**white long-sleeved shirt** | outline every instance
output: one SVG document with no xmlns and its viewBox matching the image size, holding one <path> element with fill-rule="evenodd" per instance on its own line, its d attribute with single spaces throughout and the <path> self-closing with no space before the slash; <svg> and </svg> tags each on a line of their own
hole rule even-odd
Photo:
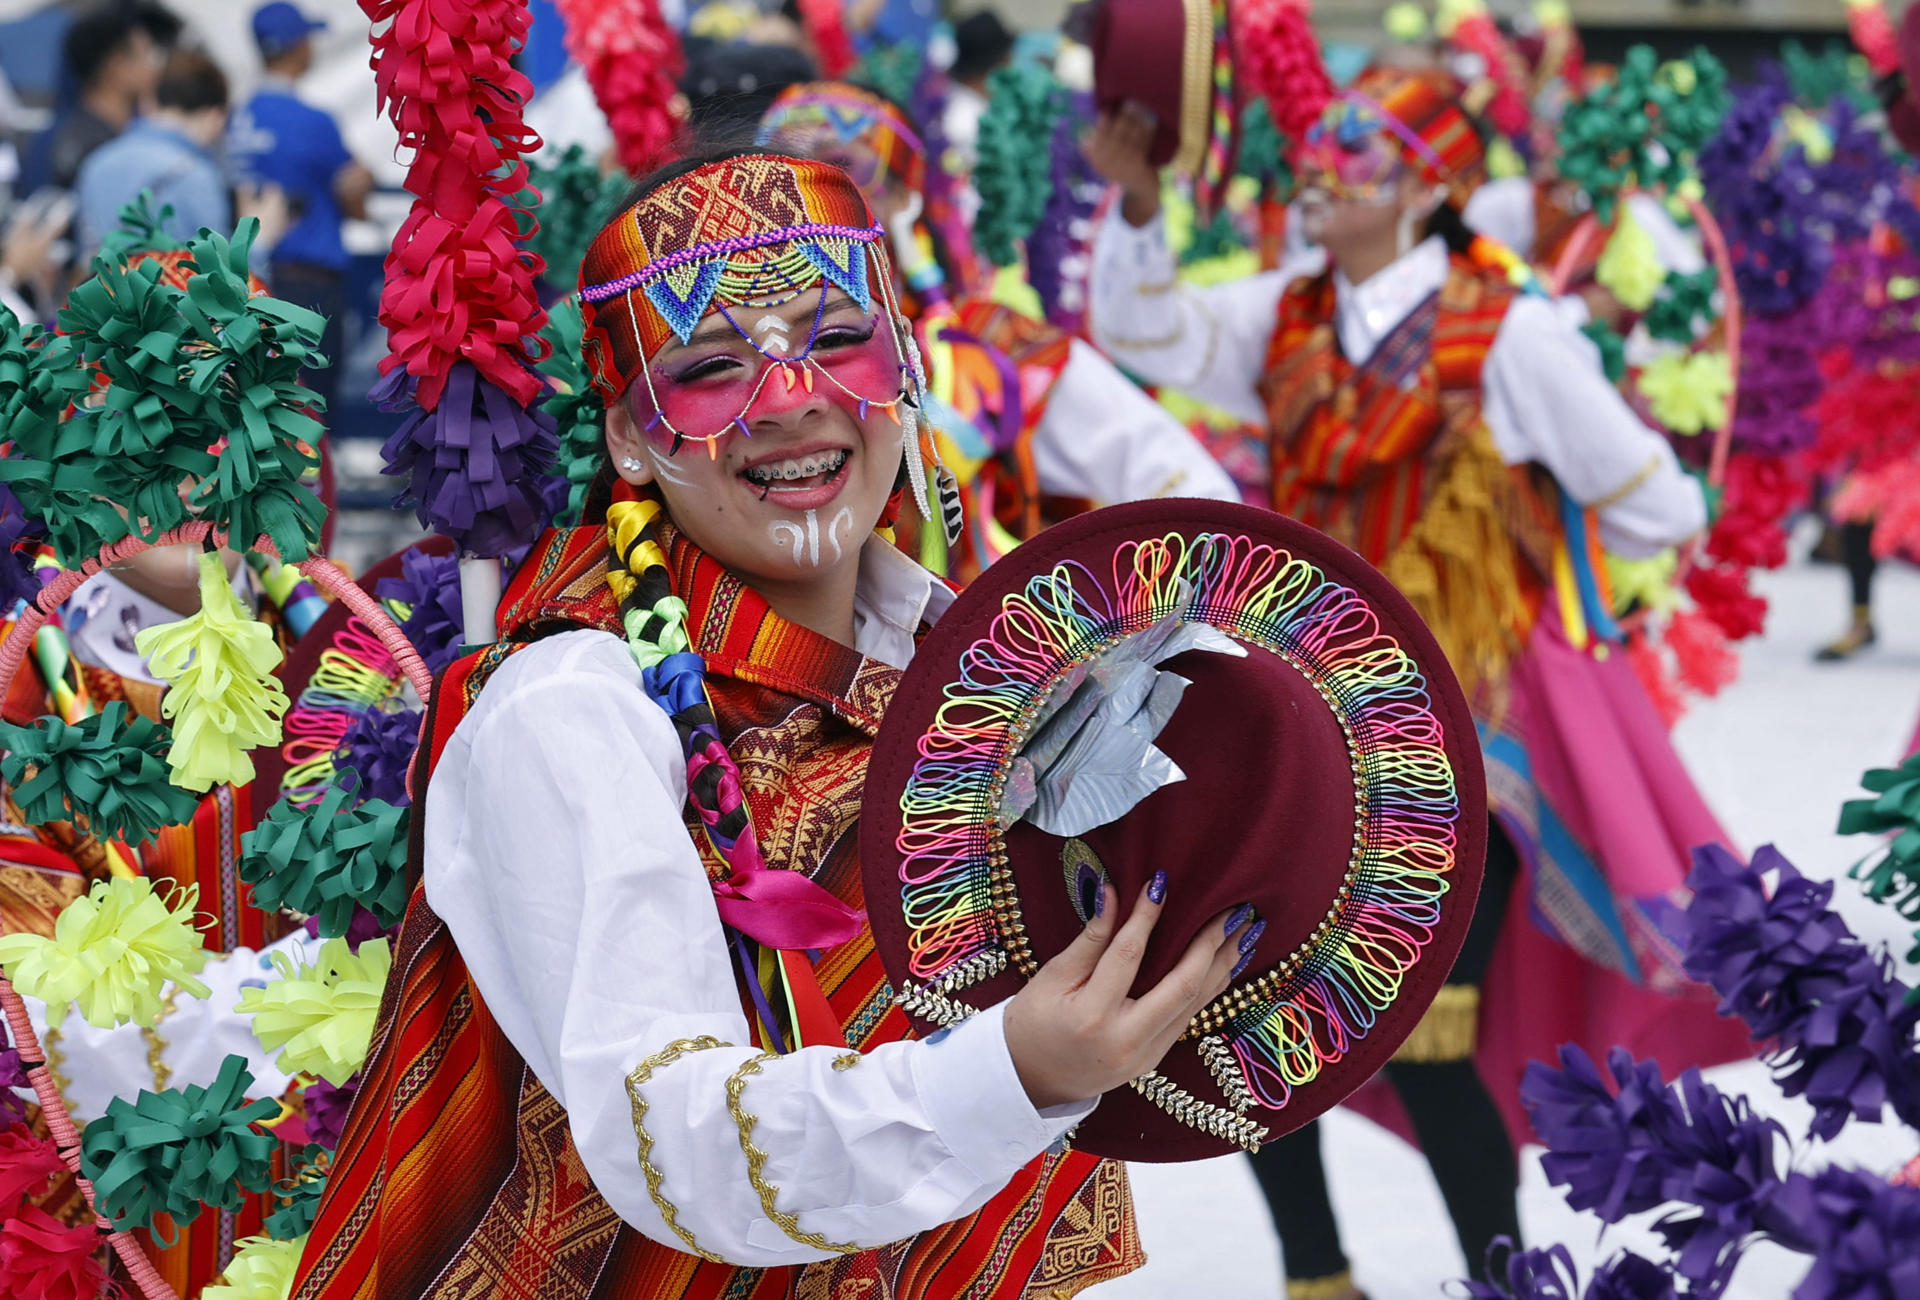
<svg viewBox="0 0 1920 1300">
<path fill-rule="evenodd" d="M 1461 212 L 1467 227 L 1499 242 L 1526 258 L 1531 255 L 1537 235 L 1534 181 L 1520 175 L 1490 181 L 1477 188 Z M 1635 193 L 1625 199 L 1627 209 L 1652 240 L 1658 262 L 1666 271 L 1693 274 L 1706 265 L 1698 240 L 1681 229 L 1658 200 L 1646 193 Z"/>
<path fill-rule="evenodd" d="M 1707 522 L 1699 485 L 1681 469 L 1666 439 L 1639 420 L 1604 374 L 1596 348 L 1578 331 L 1579 317 L 1568 303 L 1524 295 L 1514 301 L 1499 329 L 1482 371 L 1483 411 L 1496 448 L 1509 464 L 1539 463 L 1582 505 L 1598 504 L 1602 541 L 1622 555 L 1648 556 L 1699 531 Z M 1102 224 L 1095 242 L 1090 319 L 1096 342 L 1136 374 L 1178 388 L 1252 423 L 1265 423 L 1267 416 L 1258 392 L 1283 290 L 1296 278 L 1319 271 L 1318 257 L 1241 280 L 1202 288 L 1181 284 L 1160 217 L 1136 229 L 1114 206 Z M 1344 355 L 1364 360 L 1418 306 L 1444 285 L 1450 263 L 1445 244 L 1433 237 L 1357 287 L 1335 271 L 1336 328 Z"/>
<path fill-rule="evenodd" d="M 1233 481 L 1192 433 L 1096 349 L 1076 338 L 1031 441 L 1035 470 L 1043 491 L 1051 495 L 1085 498 L 1105 506 L 1161 497 L 1190 497 L 1234 501 L 1241 499 Z"/>
<path fill-rule="evenodd" d="M 640 1092 L 661 1196 L 701 1249 L 742 1266 L 788 1266 L 827 1257 L 769 1217 L 750 1174 L 726 1090 L 729 1077 L 754 1055 L 710 885 L 681 817 L 687 787 L 681 747 L 669 718 L 646 694 L 626 645 L 611 634 L 582 630 L 557 636 L 517 653 L 497 673 L 447 743 L 426 804 L 424 873 L 428 899 L 447 924 L 493 1016 L 539 1080 L 567 1110 L 573 1138 L 595 1185 L 624 1220 L 655 1241 L 685 1251 L 646 1185 L 627 1077 L 646 1061 L 655 1065 Z M 768 1154 L 761 1180 L 801 1232 L 864 1248 L 899 1240 L 971 1213 L 1093 1109 L 1094 1102 L 1037 1113 L 1015 1074 L 997 1008 L 926 1040 L 885 1044 L 849 1063 L 844 1050 L 821 1045 L 766 1061 L 741 1092 L 755 1145 Z M 901 553 L 875 539 L 863 548 L 855 648 L 898 667 L 911 657 L 917 625 L 945 611 L 951 593 Z M 706 1036 L 727 1046 L 664 1054 Z"/>
</svg>

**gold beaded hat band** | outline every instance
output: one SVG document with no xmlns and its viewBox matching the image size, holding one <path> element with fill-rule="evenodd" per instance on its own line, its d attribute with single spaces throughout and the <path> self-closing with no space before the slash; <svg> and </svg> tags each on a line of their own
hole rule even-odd
<svg viewBox="0 0 1920 1300">
<path fill-rule="evenodd" d="M 860 833 L 866 901 L 879 949 L 903 1006 L 922 1028 L 954 1022 L 1009 996 L 1080 932 L 1104 880 L 1115 885 L 1123 918 L 1158 869 L 1168 873 L 1165 909 L 1139 976 L 1142 992 L 1168 973 L 1201 927 L 1225 910 L 1250 903 L 1248 962 L 1223 997 L 1205 1009 L 1158 1069 L 1109 1096 L 1075 1136 L 1075 1146 L 1105 1156 L 1153 1161 L 1201 1158 L 1257 1144 L 1300 1126 L 1343 1099 L 1389 1060 L 1437 993 L 1466 934 L 1485 861 L 1486 796 L 1476 731 L 1465 699 L 1433 638 L 1407 601 L 1372 567 L 1322 534 L 1270 512 L 1228 503 L 1167 499 L 1099 510 L 1049 529 L 982 574 L 924 640 L 889 709 L 869 766 Z"/>
</svg>

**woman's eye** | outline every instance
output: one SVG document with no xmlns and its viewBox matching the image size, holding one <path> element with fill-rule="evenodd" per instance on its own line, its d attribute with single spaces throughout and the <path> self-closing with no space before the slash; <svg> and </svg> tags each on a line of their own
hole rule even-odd
<svg viewBox="0 0 1920 1300">
<path fill-rule="evenodd" d="M 699 361 L 671 376 L 675 383 L 687 384 L 723 375 L 739 367 L 738 359 L 726 356 L 720 356 Z"/>
<path fill-rule="evenodd" d="M 863 344 L 871 339 L 874 333 L 874 326 L 869 323 L 861 327 L 847 326 L 829 327 L 822 330 L 815 343 L 815 350 L 831 350 Z"/>
</svg>

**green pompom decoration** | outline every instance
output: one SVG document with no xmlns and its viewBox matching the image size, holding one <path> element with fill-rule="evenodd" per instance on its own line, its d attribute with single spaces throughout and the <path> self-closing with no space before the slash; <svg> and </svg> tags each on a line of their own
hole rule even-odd
<svg viewBox="0 0 1920 1300">
<path fill-rule="evenodd" d="M 1866 110 L 1877 108 L 1868 80 L 1865 60 L 1845 42 L 1830 40 L 1815 54 L 1797 39 L 1788 39 L 1781 48 L 1781 63 L 1795 101 L 1822 110 L 1838 99 L 1849 99 L 1857 109 Z"/>
<path fill-rule="evenodd" d="M 578 300 L 572 297 L 555 302 L 540 335 L 550 344 L 550 354 L 537 367 L 551 384 L 542 408 L 555 422 L 559 444 L 558 467 L 570 484 L 567 504 L 555 520 L 560 527 L 579 522 L 588 489 L 606 459 L 604 432 L 605 404 L 600 392 L 593 387 L 582 357 L 583 319 Z"/>
<path fill-rule="evenodd" d="M 1625 378 L 1627 371 L 1624 341 L 1620 334 L 1604 321 L 1591 320 L 1581 327 L 1581 331 L 1599 350 L 1604 371 L 1610 383 L 1618 384 Z"/>
<path fill-rule="evenodd" d="M 1194 228 L 1189 244 L 1182 252 L 1179 260 L 1182 265 L 1208 261 L 1239 251 L 1246 246 L 1229 213 L 1222 209 L 1214 213 L 1208 224 Z"/>
<path fill-rule="evenodd" d="M 1598 218 L 1610 226 L 1621 194 L 1632 189 L 1674 191 L 1691 175 L 1696 153 L 1713 137 L 1731 102 L 1726 69 L 1707 50 L 1698 48 L 1688 60 L 1661 65 L 1651 46 L 1632 46 L 1612 83 L 1595 88 L 1564 111 L 1560 132 L 1560 173 L 1592 197 Z"/>
<path fill-rule="evenodd" d="M 269 910 L 283 908 L 318 917 L 321 936 L 333 937 L 345 935 L 356 904 L 373 913 L 383 926 L 395 924 L 403 917 L 409 897 L 405 869 L 408 847 L 408 810 L 374 798 L 350 807 L 351 792 L 336 785 L 317 804 L 302 810 L 284 799 L 274 805 L 257 828 L 243 835 L 240 876 L 254 888 L 254 905 Z"/>
<path fill-rule="evenodd" d="M 988 78 L 989 101 L 978 128 L 978 160 L 973 177 L 980 204 L 973 231 L 977 248 L 996 266 L 1009 266 L 1019 259 L 1019 242 L 1033 231 L 1051 198 L 1053 186 L 1051 143 L 1054 128 L 1065 107 L 1065 97 L 1050 71 L 1036 65 L 1009 65 L 993 71 Z"/>
<path fill-rule="evenodd" d="M 242 1057 L 229 1054 L 212 1086 L 191 1085 L 158 1093 L 142 1091 L 135 1102 L 115 1097 L 102 1117 L 86 1125 L 81 1144 L 81 1171 L 94 1185 L 96 1210 L 119 1230 L 150 1226 L 163 1213 L 178 1227 L 191 1223 L 204 1208 L 239 1210 L 247 1193 L 263 1192 L 273 1183 L 272 1158 L 279 1141 L 271 1134 L 251 1127 L 281 1114 L 279 1102 L 269 1098 L 248 1102 L 244 1092 L 254 1083 Z"/>
<path fill-rule="evenodd" d="M 624 173 L 604 174 L 592 157 L 578 144 L 569 146 L 551 164 L 543 165 L 537 159 L 529 161 L 528 187 L 516 199 L 522 207 L 536 211 L 537 227 L 525 245 L 545 261 L 544 278 L 551 284 L 571 292 L 577 284 L 581 264 L 594 237 L 619 214 L 629 183 Z"/>
<path fill-rule="evenodd" d="M 1266 99 L 1261 96 L 1248 102 L 1240 116 L 1235 172 L 1260 184 L 1263 193 L 1285 196 L 1291 193 L 1295 178 L 1287 159 L 1287 140 L 1275 122 Z"/>
<path fill-rule="evenodd" d="M 898 105 L 911 105 L 924 65 L 924 50 L 915 43 L 903 42 L 872 45 L 847 76 L 851 83 L 874 91 Z"/>
<path fill-rule="evenodd" d="M 1920 753 L 1914 754 L 1899 767 L 1867 770 L 1860 783 L 1874 798 L 1848 801 L 1842 807 L 1838 829 L 1840 835 L 1879 834 L 1892 835 L 1885 848 L 1853 867 L 1852 877 L 1861 880 L 1869 897 L 1893 906 L 1906 921 L 1920 921 Z M 1920 961 L 1920 930 L 1916 930 L 1908 961 Z"/>
<path fill-rule="evenodd" d="M 94 277 L 75 288 L 59 315 L 60 338 L 22 340 L 32 370 L 24 382 L 0 379 L 0 406 L 14 450 L 0 465 L 0 481 L 12 482 L 28 516 L 45 519 L 60 562 L 75 568 L 104 546 L 134 533 L 145 540 L 196 519 L 249 543 L 264 532 L 288 563 L 304 559 L 318 539 L 324 507 L 299 481 L 317 461 L 320 398 L 299 383 L 300 369 L 328 364 L 317 350 L 324 321 L 318 314 L 268 296 L 252 297 L 246 267 L 258 223 L 249 218 L 231 239 L 207 231 L 189 243 L 187 265 L 196 271 L 185 290 L 163 283 L 156 259 L 127 265 L 96 258 Z M 70 400 L 77 404 L 69 419 L 59 418 Z"/>
<path fill-rule="evenodd" d="M 1711 266 L 1694 273 L 1668 272 L 1657 298 L 1644 317 L 1649 333 L 1656 339 L 1688 344 L 1697 338 L 1701 328 L 1715 317 L 1713 299 L 1718 287 L 1718 275 Z"/>
<path fill-rule="evenodd" d="M 171 205 L 163 205 L 155 212 L 151 192 L 143 189 L 134 200 L 123 207 L 117 217 L 117 229 L 104 236 L 99 256 L 118 264 L 141 253 L 173 252 L 185 246 L 166 232 L 166 224 L 175 213 Z"/>
<path fill-rule="evenodd" d="M 313 1225 L 329 1172 L 326 1148 L 309 1144 L 299 1158 L 299 1167 L 293 1176 L 275 1185 L 274 1192 L 284 1203 L 264 1219 L 264 1228 L 274 1240 L 293 1241 L 307 1234 Z"/>
<path fill-rule="evenodd" d="M 136 845 L 152 838 L 159 829 L 191 821 L 199 802 L 198 795 L 170 784 L 167 754 L 172 735 L 164 725 L 130 712 L 125 702 L 115 701 L 93 716 L 71 725 L 50 714 L 25 727 L 0 722 L 0 745 L 7 750 L 0 769 L 28 821 L 37 824 L 78 820 L 97 837 Z"/>
</svg>

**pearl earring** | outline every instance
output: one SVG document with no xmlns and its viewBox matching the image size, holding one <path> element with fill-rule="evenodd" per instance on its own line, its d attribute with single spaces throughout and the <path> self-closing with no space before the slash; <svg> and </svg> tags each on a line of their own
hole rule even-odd
<svg viewBox="0 0 1920 1300">
<path fill-rule="evenodd" d="M 643 463 L 637 458 L 629 456 L 623 458 L 620 462 L 620 468 L 627 473 L 639 473 L 643 468 Z"/>
</svg>

